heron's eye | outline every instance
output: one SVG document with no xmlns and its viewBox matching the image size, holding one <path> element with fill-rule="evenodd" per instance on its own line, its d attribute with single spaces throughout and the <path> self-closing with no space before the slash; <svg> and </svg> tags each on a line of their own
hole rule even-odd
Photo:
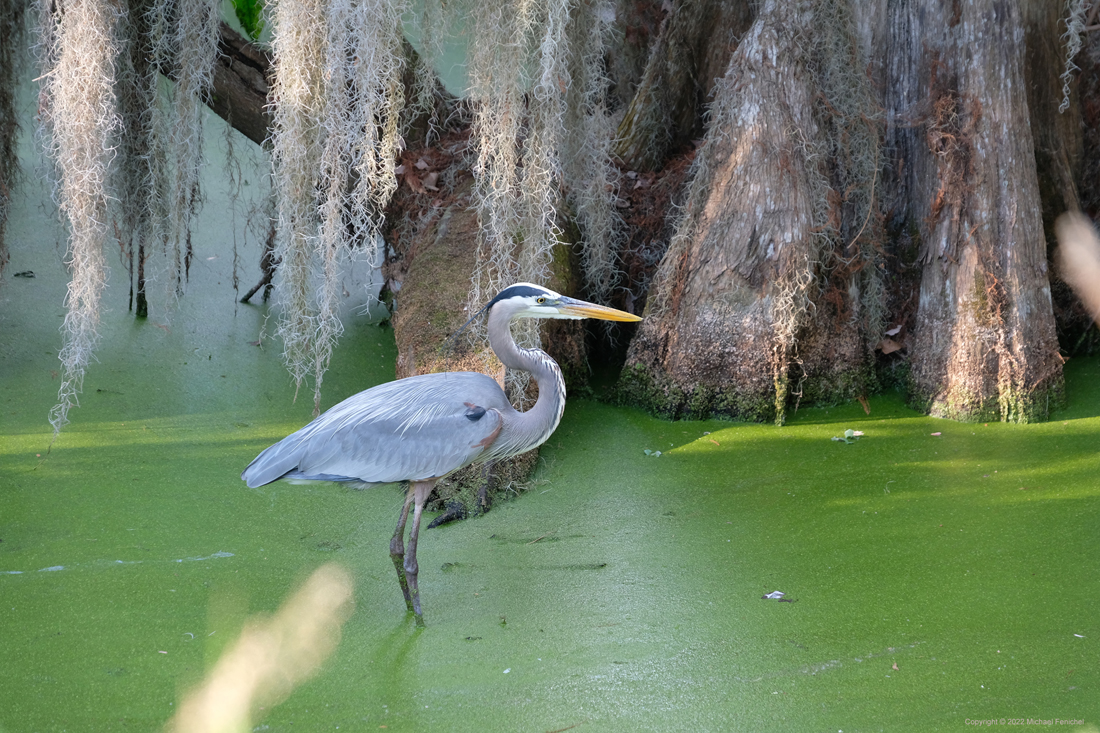
<svg viewBox="0 0 1100 733">
<path fill-rule="evenodd" d="M 536 301 L 539 304 L 545 303 L 546 299 L 547 298 L 543 297 L 538 297 Z"/>
</svg>

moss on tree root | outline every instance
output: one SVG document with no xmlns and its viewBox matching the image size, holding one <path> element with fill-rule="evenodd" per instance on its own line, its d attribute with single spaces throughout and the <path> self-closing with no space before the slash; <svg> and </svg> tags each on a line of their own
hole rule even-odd
<svg viewBox="0 0 1100 733">
<path fill-rule="evenodd" d="M 700 384 L 687 387 L 663 373 L 640 363 L 633 363 L 624 368 L 615 393 L 615 400 L 620 404 L 637 406 L 660 418 L 695 420 L 715 418 L 757 422 L 773 421 L 776 417 L 775 393 L 771 390 L 751 393 L 732 387 L 725 388 Z M 955 391 L 943 396 L 922 394 L 909 378 L 908 406 L 930 415 L 960 422 L 999 422 L 1030 423 L 1048 420 L 1051 413 L 1066 405 L 1064 382 L 1061 378 L 1051 378 L 1024 393 L 982 396 Z M 801 392 L 796 405 L 788 400 L 788 410 L 803 405 L 835 405 L 878 391 L 880 385 L 873 366 L 867 365 L 823 376 L 810 376 L 800 380 L 792 378 L 793 393 Z"/>
<path fill-rule="evenodd" d="M 700 384 L 685 386 L 660 371 L 637 362 L 624 368 L 616 390 L 616 399 L 618 403 L 641 407 L 657 417 L 670 420 L 679 419 L 698 420 L 714 418 L 756 422 L 767 422 L 776 420 L 776 397 L 773 389 L 750 393 L 733 385 L 728 387 Z M 867 365 L 823 376 L 809 376 L 792 382 L 801 393 L 799 404 L 829 405 L 844 402 L 868 393 L 870 386 L 876 384 L 873 368 Z M 798 406 L 788 401 L 788 409 Z"/>
<path fill-rule="evenodd" d="M 983 395 L 957 390 L 941 395 L 930 395 L 922 391 L 910 380 L 908 404 L 911 408 L 933 416 L 967 423 L 1000 421 L 1018 423 L 1042 422 L 1048 420 L 1051 413 L 1066 406 L 1064 380 L 1060 375 L 1056 378 L 1051 378 L 1028 390 L 1014 393 Z"/>
</svg>

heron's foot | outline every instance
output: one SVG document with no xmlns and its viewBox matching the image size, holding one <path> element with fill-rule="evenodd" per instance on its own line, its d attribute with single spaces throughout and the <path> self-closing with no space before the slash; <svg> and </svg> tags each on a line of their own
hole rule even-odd
<svg viewBox="0 0 1100 733">
<path fill-rule="evenodd" d="M 404 555 L 391 553 L 391 558 L 394 564 L 398 577 L 399 584 L 401 588 L 408 610 L 413 612 L 413 605 L 408 582 L 404 566 Z"/>
<path fill-rule="evenodd" d="M 407 577 L 408 587 L 411 598 L 411 609 L 416 616 L 417 620 L 417 626 L 423 626 L 423 621 L 418 584 L 418 565 L 415 557 L 406 557 L 404 568 L 406 579 Z"/>
<path fill-rule="evenodd" d="M 489 483 L 487 481 L 481 485 L 478 491 L 476 513 L 480 515 L 488 512 L 491 507 L 491 498 L 488 492 L 489 488 Z"/>
<path fill-rule="evenodd" d="M 462 502 L 455 500 L 450 500 L 445 505 L 446 511 L 438 516 L 428 525 L 428 530 L 453 521 L 466 519 L 467 515 L 467 511 L 466 507 Z"/>
</svg>

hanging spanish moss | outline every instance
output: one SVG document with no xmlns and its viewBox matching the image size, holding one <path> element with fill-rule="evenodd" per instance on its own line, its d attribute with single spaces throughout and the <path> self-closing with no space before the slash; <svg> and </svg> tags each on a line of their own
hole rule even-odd
<svg viewBox="0 0 1100 733">
<path fill-rule="evenodd" d="M 474 10 L 474 29 L 470 68 L 477 160 L 475 169 L 481 238 L 470 300 L 471 313 L 510 282 L 523 281 L 544 284 L 548 281 L 553 246 L 561 237 L 558 221 L 562 172 L 560 155 L 565 134 L 565 98 L 568 75 L 568 45 L 566 35 L 569 5 L 568 0 L 552 0 L 546 4 L 525 0 L 508 3 L 476 3 Z M 524 320 L 515 331 L 520 346 L 538 346 L 538 323 Z M 526 374 L 508 374 L 509 392 L 518 400 L 526 391 Z"/>
<path fill-rule="evenodd" d="M 411 93 L 405 112 L 402 134 L 406 134 L 410 125 L 416 120 L 425 119 L 424 144 L 431 145 L 448 121 L 440 118 L 440 113 L 450 105 L 438 103 L 445 93 L 435 71 L 435 64 L 442 59 L 448 23 L 456 25 L 463 20 L 457 15 L 463 11 L 455 6 L 446 6 L 437 0 L 426 0 L 419 19 L 420 40 L 419 51 L 411 50 L 412 62 L 412 76 Z"/>
<path fill-rule="evenodd" d="M 190 0 L 177 5 L 179 15 L 174 34 L 162 36 L 167 42 L 170 38 L 175 49 L 174 67 L 175 83 L 172 89 L 171 133 L 168 156 L 171 161 L 174 178 L 171 183 L 169 243 L 171 248 L 170 269 L 173 289 L 177 297 L 182 294 L 193 256 L 190 231 L 191 219 L 200 201 L 199 174 L 202 164 L 202 116 L 205 98 L 210 91 L 217 52 L 219 4 L 211 0 Z M 158 5 L 166 4 L 168 0 L 157 0 Z"/>
<path fill-rule="evenodd" d="M 1062 36 L 1066 49 L 1065 69 L 1061 77 L 1063 84 L 1063 99 L 1058 108 L 1060 113 L 1064 113 L 1070 106 L 1071 85 L 1074 73 L 1080 69 L 1074 61 L 1082 46 L 1082 40 L 1086 31 L 1086 15 L 1094 4 L 1094 0 L 1065 0 L 1066 14 L 1066 32 Z"/>
<path fill-rule="evenodd" d="M 259 146 L 247 145 L 239 150 L 235 140 L 238 133 L 228 124 L 224 130 L 225 171 L 227 178 L 227 208 L 231 215 L 232 251 L 232 275 L 231 279 L 236 302 L 245 302 L 261 288 L 265 288 L 263 300 L 267 302 L 271 286 L 269 272 L 273 274 L 275 264 L 272 260 L 274 240 L 275 204 L 270 187 L 270 161 L 265 150 Z M 243 266 L 238 238 L 239 218 L 243 215 L 243 237 L 244 243 L 251 239 L 263 245 L 260 265 L 267 281 L 256 286 L 243 298 L 239 297 L 241 271 Z M 251 171 L 268 170 L 259 182 L 244 178 L 244 165 Z M 250 192 L 246 196 L 246 186 Z"/>
<path fill-rule="evenodd" d="M 473 40 L 470 51 L 471 99 L 474 105 L 474 129 L 477 157 L 475 173 L 480 229 L 478 268 L 473 278 L 470 305 L 472 312 L 486 302 L 506 282 L 520 279 L 514 250 L 519 236 L 518 194 L 520 170 L 519 144 L 526 112 L 525 99 L 528 84 L 525 72 L 528 66 L 528 36 L 534 19 L 530 17 L 531 1 L 519 0 L 514 3 L 476 3 Z M 509 67 L 519 73 L 497 74 L 492 72 Z"/>
<path fill-rule="evenodd" d="M 100 310 L 100 298 L 106 278 L 104 247 L 108 234 L 107 218 L 109 165 L 114 154 L 114 137 L 120 126 L 114 95 L 116 57 L 120 51 L 115 32 L 119 14 L 116 5 L 90 0 L 74 0 L 50 9 L 50 0 L 42 0 L 40 11 L 43 23 L 40 38 L 46 64 L 41 103 L 41 117 L 49 151 L 58 173 L 56 195 L 60 209 L 68 220 L 70 236 L 67 261 L 73 275 L 66 300 L 67 311 L 62 328 L 66 340 L 60 354 L 63 370 L 57 405 L 49 413 L 55 436 L 68 420 L 69 409 L 77 404 L 85 369 L 96 344 Z"/>
<path fill-rule="evenodd" d="M 403 66 L 400 25 L 403 4 L 392 0 L 316 2 L 279 3 L 274 17 L 272 46 L 275 56 L 273 151 L 273 183 L 277 196 L 280 239 L 277 247 L 284 314 L 277 330 L 284 343 L 284 358 L 298 388 L 310 373 L 314 379 L 314 408 L 319 413 L 321 384 L 334 345 L 342 329 L 337 311 L 338 275 L 353 249 L 374 261 L 384 206 L 395 188 L 394 159 L 399 143 L 399 120 L 404 101 L 400 78 Z"/>
<path fill-rule="evenodd" d="M 313 329 L 310 298 L 310 278 L 313 255 L 316 245 L 315 174 L 320 156 L 319 138 L 321 129 L 319 115 L 323 91 L 324 45 L 326 36 L 323 11 L 325 3 L 319 0 L 278 4 L 274 18 L 272 45 L 275 57 L 275 79 L 273 93 L 276 104 L 271 136 L 273 149 L 273 183 L 276 191 L 280 237 L 276 256 L 280 260 L 281 296 L 284 312 L 277 331 L 284 343 L 284 357 L 298 388 L 310 369 L 309 347 Z"/>
<path fill-rule="evenodd" d="M 551 249 L 561 236 L 558 219 L 562 176 L 560 156 L 565 137 L 565 93 L 568 76 L 567 62 L 568 46 L 565 33 L 568 20 L 568 1 L 546 3 L 545 16 L 534 18 L 533 30 L 541 31 L 541 36 L 531 40 L 538 41 L 537 76 L 529 99 L 527 128 L 523 143 L 519 197 L 520 201 L 519 235 L 522 243 L 515 255 L 518 279 L 541 283 L 548 282 Z M 521 11 L 526 15 L 543 8 L 520 2 Z"/>
<path fill-rule="evenodd" d="M 375 249 L 384 219 L 384 209 L 396 189 L 395 160 L 401 145 L 400 126 L 405 100 L 401 78 L 404 67 L 401 27 L 401 17 L 406 8 L 404 0 L 364 0 L 355 6 L 349 31 L 355 40 L 344 62 L 349 65 L 347 93 L 349 97 L 346 107 L 346 128 L 354 134 L 348 139 L 349 163 L 355 186 L 350 202 L 351 226 L 361 240 L 355 245 L 365 248 L 368 259 L 375 259 Z"/>
<path fill-rule="evenodd" d="M 159 74 L 153 55 L 154 29 L 163 33 L 163 24 L 157 26 L 152 3 L 136 7 L 120 18 L 118 34 L 127 49 L 120 54 L 116 76 L 116 93 L 123 131 L 118 140 L 117 155 L 113 164 L 112 185 L 116 201 L 114 229 L 129 282 L 128 308 L 141 318 L 148 315 L 145 268 L 151 254 L 159 250 L 165 221 L 168 217 L 164 152 L 157 123 L 162 119 L 158 105 Z"/>
<path fill-rule="evenodd" d="M 577 4 L 568 26 L 570 54 L 566 128 L 569 132 L 565 140 L 565 171 L 568 184 L 568 199 L 576 214 L 582 237 L 582 267 L 589 298 L 607 304 L 620 274 L 619 255 L 624 237 L 623 224 L 617 210 L 618 170 L 613 163 L 610 149 L 615 136 L 615 127 L 607 110 L 606 99 L 609 82 L 604 71 L 604 57 L 614 9 L 610 2 L 604 0 Z"/>
<path fill-rule="evenodd" d="M 320 177 L 317 195 L 320 206 L 320 221 L 316 244 L 322 272 L 315 305 L 314 332 L 310 337 L 313 363 L 310 370 L 314 377 L 314 400 L 315 414 L 319 414 L 319 402 L 323 376 L 330 359 L 332 350 L 342 332 L 342 325 L 337 308 L 337 278 L 351 248 L 344 213 L 349 203 L 351 157 L 353 153 L 348 96 L 345 92 L 349 84 L 347 58 L 354 53 L 350 31 L 352 7 L 346 3 L 333 3 L 329 9 L 326 26 L 325 53 L 322 94 L 321 123 L 323 127 L 320 154 Z"/>
</svg>

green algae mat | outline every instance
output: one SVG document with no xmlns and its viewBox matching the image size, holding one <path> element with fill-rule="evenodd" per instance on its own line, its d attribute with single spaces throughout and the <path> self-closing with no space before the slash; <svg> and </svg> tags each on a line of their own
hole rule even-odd
<svg viewBox="0 0 1100 733">
<path fill-rule="evenodd" d="M 52 245 L 41 246 L 31 224 L 12 232 L 12 261 L 0 289 L 0 731 L 158 731 L 256 614 L 271 613 L 318 566 L 336 561 L 354 580 L 354 611 L 343 626 L 341 641 L 319 672 L 253 723 L 262 731 L 950 731 L 989 727 L 1098 731 L 1100 713 L 1100 360 L 1072 360 L 1067 367 L 1068 409 L 1041 425 L 959 424 L 915 415 L 894 394 L 872 398 L 868 415 L 859 405 L 800 410 L 786 427 L 715 422 L 664 423 L 631 409 L 572 399 L 528 491 L 479 518 L 422 532 L 419 554 L 426 629 L 418 630 L 404 607 L 387 547 L 403 497 L 393 486 L 356 491 L 329 484 L 245 488 L 238 474 L 260 450 L 310 419 L 309 398 L 295 402 L 264 307 L 234 306 L 227 257 L 199 250 L 189 292 L 174 313 L 134 322 L 111 290 L 100 347 L 69 425 L 48 453 L 65 274 Z M 393 336 L 354 309 L 325 387 L 326 405 L 393 376 Z"/>
<path fill-rule="evenodd" d="M 573 400 L 529 491 L 483 517 L 423 532 L 419 558 L 427 628 L 419 632 L 405 611 L 387 548 L 402 496 L 390 486 L 358 492 L 332 485 L 244 487 L 238 472 L 264 447 L 309 419 L 273 352 L 250 344 L 262 324 L 262 310 L 226 308 L 222 319 L 181 312 L 169 331 L 118 316 L 86 381 L 83 402 L 50 454 L 46 413 L 53 397 L 52 355 L 29 330 L 5 328 L 0 397 L 0 731 L 158 730 L 255 612 L 272 612 L 308 573 L 329 560 L 345 566 L 355 582 L 355 606 L 337 649 L 319 674 L 265 714 L 256 730 L 715 730 L 962 730 L 984 721 L 1068 721 L 1066 730 L 1094 730 L 1100 716 L 1098 658 L 1100 591 L 1100 361 L 1073 361 L 1067 370 L 1071 408 L 1043 425 L 958 424 L 917 416 L 894 395 L 872 399 L 869 416 L 859 406 L 801 410 L 786 428 L 717 422 L 665 423 L 633 410 Z M 351 328 L 327 386 L 332 401 L 391 376 L 392 338 L 364 320 Z M 4 284 L 5 324 L 17 321 L 16 282 Z"/>
</svg>

